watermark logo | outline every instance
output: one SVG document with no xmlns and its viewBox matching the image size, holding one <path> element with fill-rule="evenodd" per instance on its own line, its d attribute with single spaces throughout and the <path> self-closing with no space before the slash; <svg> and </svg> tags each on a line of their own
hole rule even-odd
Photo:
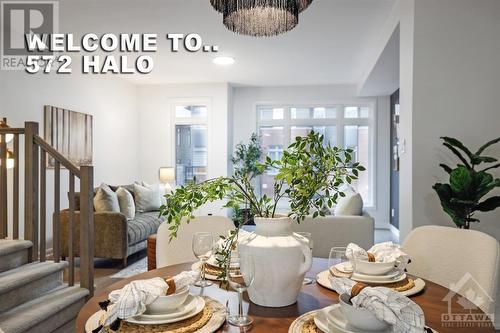
<svg viewBox="0 0 500 333">
<path fill-rule="evenodd" d="M 3 70 L 23 70 L 25 67 L 25 62 L 28 55 L 46 55 L 52 53 L 48 50 L 37 50 L 29 51 L 26 45 L 26 35 L 36 35 L 43 36 L 47 39 L 49 35 L 58 31 L 58 1 L 0 1 L 0 59 L 1 63 L 0 68 Z M 47 43 L 50 41 L 46 40 L 43 42 Z"/>
<path fill-rule="evenodd" d="M 448 312 L 441 315 L 442 326 L 450 328 L 469 328 L 492 327 L 492 322 L 494 322 L 494 313 L 486 313 L 488 309 L 492 309 L 494 302 L 492 297 L 485 290 L 474 278 L 470 273 L 466 273 L 458 282 L 450 284 L 450 292 L 442 300 L 448 303 Z M 452 306 L 457 303 L 460 306 Z"/>
</svg>

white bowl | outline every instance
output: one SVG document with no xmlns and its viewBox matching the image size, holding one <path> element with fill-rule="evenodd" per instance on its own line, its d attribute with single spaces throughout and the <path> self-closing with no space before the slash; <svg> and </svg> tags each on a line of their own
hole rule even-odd
<svg viewBox="0 0 500 333">
<path fill-rule="evenodd" d="M 147 306 L 147 313 L 152 314 L 164 314 L 172 311 L 176 309 L 182 305 L 186 300 L 189 294 L 189 286 L 187 286 L 182 289 L 171 295 L 165 296 L 160 296 L 152 303 Z"/>
<path fill-rule="evenodd" d="M 370 262 L 366 261 L 356 260 L 355 267 L 355 272 L 367 275 L 384 275 L 394 269 L 396 262 Z"/>
<path fill-rule="evenodd" d="M 367 331 L 381 331 L 386 329 L 390 326 L 387 323 L 376 318 L 374 314 L 369 311 L 365 309 L 360 308 L 356 308 L 349 302 L 350 295 L 346 293 L 339 295 L 339 302 L 342 311 L 345 317 L 349 324 L 359 329 Z"/>
</svg>

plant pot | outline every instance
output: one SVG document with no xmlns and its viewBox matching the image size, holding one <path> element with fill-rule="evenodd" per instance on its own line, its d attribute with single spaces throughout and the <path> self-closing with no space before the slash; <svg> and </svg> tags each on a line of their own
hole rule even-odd
<svg viewBox="0 0 500 333">
<path fill-rule="evenodd" d="M 312 266 L 312 254 L 307 244 L 298 240 L 293 234 L 291 227 L 292 220 L 288 217 L 272 218 L 263 218 L 255 217 L 256 230 L 249 236 L 239 242 L 238 249 L 241 253 L 247 253 L 253 257 L 255 268 L 255 276 L 253 284 L 249 287 L 248 292 L 250 300 L 257 305 L 269 307 L 282 307 L 294 304 L 297 300 L 305 274 Z"/>
</svg>

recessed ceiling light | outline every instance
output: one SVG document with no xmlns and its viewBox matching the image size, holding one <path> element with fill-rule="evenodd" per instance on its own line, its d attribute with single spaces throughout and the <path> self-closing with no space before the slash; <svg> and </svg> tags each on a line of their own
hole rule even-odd
<svg viewBox="0 0 500 333">
<path fill-rule="evenodd" d="M 220 56 L 213 59 L 213 63 L 217 65 L 226 66 L 231 65 L 235 63 L 235 59 L 233 57 L 225 56 Z"/>
</svg>

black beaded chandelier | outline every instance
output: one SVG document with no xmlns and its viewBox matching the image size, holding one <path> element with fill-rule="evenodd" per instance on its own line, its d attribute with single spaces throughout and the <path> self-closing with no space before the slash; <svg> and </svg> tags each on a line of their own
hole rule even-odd
<svg viewBox="0 0 500 333">
<path fill-rule="evenodd" d="M 306 9 L 314 0 L 210 0 L 210 2 L 215 9 L 223 14 L 223 24 L 230 30 L 240 34 L 255 36 L 274 36 L 288 31 L 292 29 L 298 24 L 299 18 L 299 13 Z"/>
</svg>

